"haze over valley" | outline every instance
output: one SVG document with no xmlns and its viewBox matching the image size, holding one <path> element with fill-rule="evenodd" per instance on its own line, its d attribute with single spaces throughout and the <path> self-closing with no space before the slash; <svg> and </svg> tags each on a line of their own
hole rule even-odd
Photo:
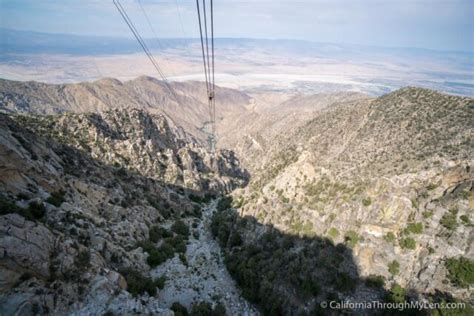
<svg viewBox="0 0 474 316">
<path fill-rule="evenodd" d="M 473 54 L 468 52 L 447 52 L 410 48 L 390 48 L 356 45 L 321 43 L 292 40 L 216 39 L 216 79 L 221 86 L 248 91 L 273 91 L 295 93 L 314 93 L 344 91 L 355 91 L 373 95 L 380 95 L 405 86 L 416 86 L 443 91 L 449 93 L 470 96 L 474 96 L 474 80 L 471 72 L 474 67 Z M 0 61 L 0 68 L 3 78 L 22 81 L 33 80 L 51 83 L 61 83 L 91 81 L 106 77 L 129 81 L 141 75 L 156 75 L 147 58 L 131 39 L 90 37 L 14 31 L 2 28 L 2 57 Z M 172 81 L 204 80 L 199 40 L 173 39 L 162 39 L 158 42 L 152 38 L 146 40 L 164 71 Z"/>
</svg>

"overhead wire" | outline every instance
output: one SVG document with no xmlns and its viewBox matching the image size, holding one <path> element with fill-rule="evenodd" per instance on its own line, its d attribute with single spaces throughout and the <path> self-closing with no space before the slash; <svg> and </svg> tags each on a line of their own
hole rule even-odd
<svg viewBox="0 0 474 316">
<path fill-rule="evenodd" d="M 211 129 L 208 135 L 208 139 L 211 151 L 214 155 L 216 140 L 216 131 L 215 124 L 216 120 L 215 99 L 215 69 L 214 34 L 213 0 L 210 0 L 210 23 L 211 51 L 209 53 L 209 37 L 207 15 L 205 0 L 202 0 L 203 12 L 202 16 L 201 14 L 199 0 L 196 0 L 202 53 L 204 70 L 208 100 L 208 105 Z M 125 9 L 121 4 L 119 0 L 113 0 L 114 4 L 134 36 L 163 81 L 168 90 L 179 105 L 181 105 L 176 93 L 169 83 L 165 75 L 137 29 L 128 15 Z M 142 11 L 161 49 L 161 45 L 150 20 L 139 0 L 138 2 Z M 183 34 L 185 33 L 177 0 L 175 1 L 178 13 Z M 202 25 L 201 16 L 204 20 L 204 35 Z"/>
<path fill-rule="evenodd" d="M 160 76 L 168 90 L 178 104 L 181 105 L 176 93 L 169 83 L 166 77 L 161 69 L 158 64 L 153 55 L 148 48 L 145 42 L 136 28 L 126 11 L 121 4 L 119 0 L 113 0 L 113 2 L 119 12 L 141 47 Z"/>
<path fill-rule="evenodd" d="M 213 6 L 213 0 L 210 0 L 211 10 L 211 35 L 212 55 L 212 77 L 213 101 L 213 118 L 214 126 L 213 124 L 214 132 L 213 130 L 214 135 L 214 137 L 216 132 L 215 127 L 216 118 L 215 97 L 215 64 L 214 43 L 214 27 Z"/>
<path fill-rule="evenodd" d="M 213 1 L 210 0 L 210 14 L 211 20 L 210 22 L 211 52 L 209 52 L 209 34 L 207 17 L 206 0 L 202 0 L 202 15 L 201 13 L 199 0 L 196 0 L 199 27 L 204 70 L 208 100 L 208 104 L 210 119 L 210 132 L 208 135 L 209 144 L 211 148 L 211 152 L 215 152 L 215 145 L 217 140 L 216 135 L 216 130 L 215 125 L 216 121 L 215 98 L 215 73 L 214 44 L 214 34 Z M 203 32 L 203 23 L 204 25 L 204 35 Z"/>
</svg>

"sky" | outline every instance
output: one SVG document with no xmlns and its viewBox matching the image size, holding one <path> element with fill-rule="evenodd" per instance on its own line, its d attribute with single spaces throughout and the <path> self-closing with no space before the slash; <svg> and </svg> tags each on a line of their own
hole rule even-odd
<svg viewBox="0 0 474 316">
<path fill-rule="evenodd" d="M 235 37 L 281 39 L 295 39 L 331 43 L 355 44 L 391 47 L 411 47 L 450 51 L 459 51 L 474 52 L 474 0 L 299 0 L 289 1 L 267 0 L 214 0 L 215 37 Z M 130 32 L 113 4 L 112 0 L 0 0 L 0 27 L 18 30 L 87 35 L 132 37 Z M 121 0 L 121 2 L 144 37 L 151 37 L 155 34 L 159 37 L 167 38 L 199 36 L 195 0 Z M 154 33 L 147 23 L 142 11 L 142 6 L 150 19 Z"/>
</svg>

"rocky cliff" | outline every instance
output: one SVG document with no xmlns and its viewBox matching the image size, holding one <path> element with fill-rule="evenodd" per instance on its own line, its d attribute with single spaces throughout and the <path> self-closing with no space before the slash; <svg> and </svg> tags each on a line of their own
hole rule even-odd
<svg viewBox="0 0 474 316">
<path fill-rule="evenodd" d="M 192 141 L 190 137 L 170 127 L 166 118 L 135 109 L 107 111 L 101 114 L 67 114 L 54 116 L 0 115 L 0 313 L 5 315 L 22 314 L 105 314 L 128 315 L 134 313 L 170 314 L 181 306 L 172 302 L 182 302 L 190 309 L 201 300 L 217 304 L 214 308 L 231 310 L 239 299 L 237 290 L 233 296 L 225 297 L 211 288 L 193 294 L 194 301 L 176 297 L 174 301 L 162 301 L 157 298 L 157 289 L 167 286 L 179 286 L 172 277 L 154 269 L 174 258 L 179 258 L 184 263 L 175 265 L 186 271 L 188 263 L 197 270 L 189 243 L 196 243 L 204 227 L 198 225 L 202 219 L 202 203 L 245 183 L 247 175 L 231 151 L 220 151 L 212 155 Z M 223 299 L 210 299 L 211 292 Z M 213 308 L 203 303 L 195 308 Z"/>
<path fill-rule="evenodd" d="M 282 135 L 273 140 L 267 163 L 255 167 L 249 187 L 233 193 L 234 205 L 240 218 L 250 217 L 256 219 L 260 225 L 252 226 L 237 220 L 219 219 L 232 227 L 242 238 L 245 245 L 265 244 L 266 239 L 256 241 L 248 236 L 260 236 L 266 231 L 313 241 L 320 245 L 328 242 L 346 249 L 340 259 L 352 263 L 330 270 L 326 279 L 318 277 L 320 271 L 330 267 L 331 263 L 308 259 L 307 252 L 314 248 L 301 244 L 287 249 L 285 253 L 306 256 L 300 259 L 306 265 L 320 265 L 316 272 L 306 266 L 296 272 L 281 267 L 282 276 L 267 270 L 270 275 L 261 282 L 267 282 L 275 278 L 293 290 L 274 290 L 255 299 L 265 308 L 271 304 L 266 298 L 280 299 L 283 313 L 304 312 L 301 308 L 318 308 L 316 303 L 335 296 L 357 302 L 363 292 L 372 297 L 365 281 L 376 278 L 385 290 L 402 289 L 412 297 L 445 293 L 452 297 L 472 302 L 474 257 L 473 240 L 474 180 L 473 165 L 474 103 L 473 99 L 444 95 L 433 91 L 415 88 L 406 88 L 373 100 L 368 99 L 332 104 L 313 116 L 306 124 L 290 133 Z M 244 289 L 256 289 L 243 279 L 238 253 L 245 258 L 245 254 L 231 243 L 232 233 L 225 233 L 223 242 L 238 269 L 234 271 Z M 301 280 L 314 278 L 314 287 L 323 289 L 310 296 L 304 290 L 308 285 L 289 281 L 286 275 L 293 272 Z M 339 287 L 328 281 L 334 275 L 349 275 L 354 286 L 349 288 Z M 330 246 L 318 246 L 313 258 L 318 258 L 321 251 L 328 251 L 327 256 L 337 258 Z M 264 257 L 272 251 L 264 247 L 259 250 Z M 381 298 L 381 292 L 374 291 L 372 295 Z M 281 253 L 275 261 L 282 260 Z"/>
<path fill-rule="evenodd" d="M 134 108 L 144 110 L 151 113 L 164 115 L 173 127 L 181 127 L 201 141 L 205 141 L 206 136 L 203 132 L 209 119 L 207 100 L 207 94 L 205 84 L 198 82 L 170 83 L 176 93 L 176 97 L 172 96 L 164 83 L 152 77 L 143 76 L 132 80 L 122 82 L 116 79 L 106 78 L 92 82 L 85 82 L 74 84 L 49 84 L 38 82 L 22 82 L 0 79 L 0 111 L 11 113 L 33 113 L 47 115 L 67 112 L 80 113 L 94 113 L 106 111 L 113 109 Z M 219 121 L 224 116 L 236 116 L 244 112 L 246 104 L 250 102 L 250 96 L 238 90 L 216 87 L 216 99 L 219 104 L 216 114 Z"/>
<path fill-rule="evenodd" d="M 97 82 L 66 85 L 0 81 L 0 108 L 8 114 L 0 114 L 0 314 L 180 314 L 186 309 L 193 314 L 257 314 L 280 315 L 337 314 L 341 311 L 321 310 L 320 304 L 329 300 L 355 302 L 379 301 L 474 302 L 472 294 L 474 263 L 473 241 L 474 179 L 473 169 L 474 100 L 409 87 L 375 99 L 356 93 L 345 93 L 296 96 L 262 93 L 245 94 L 231 89 L 218 89 L 221 99 L 218 124 L 220 148 L 229 147 L 212 154 L 202 147 L 206 114 L 204 85 L 196 83 L 173 84 L 187 107 L 181 108 L 169 97 L 159 81 L 146 77 L 126 82 L 106 78 Z"/>
</svg>

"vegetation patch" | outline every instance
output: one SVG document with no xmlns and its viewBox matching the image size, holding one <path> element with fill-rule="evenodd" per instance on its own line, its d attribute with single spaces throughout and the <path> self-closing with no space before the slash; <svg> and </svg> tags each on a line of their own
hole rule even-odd
<svg viewBox="0 0 474 316">
<path fill-rule="evenodd" d="M 393 232 L 389 232 L 383 237 L 385 241 L 391 243 L 395 242 L 396 237 Z"/>
<path fill-rule="evenodd" d="M 218 201 L 217 208 L 218 211 L 223 211 L 228 209 L 232 207 L 233 200 L 231 196 L 227 196 L 223 197 Z"/>
<path fill-rule="evenodd" d="M 416 242 L 413 238 L 409 237 L 405 238 L 400 239 L 399 244 L 401 248 L 406 249 L 410 249 L 412 250 L 416 248 Z"/>
<path fill-rule="evenodd" d="M 409 223 L 406 228 L 405 227 L 404 233 L 409 234 L 409 233 L 416 234 L 421 234 L 423 231 L 423 224 L 421 223 Z"/>
<path fill-rule="evenodd" d="M 61 206 L 61 204 L 65 201 L 64 196 L 66 192 L 62 190 L 51 193 L 46 202 L 53 205 L 57 207 Z"/>
<path fill-rule="evenodd" d="M 457 227 L 458 226 L 457 219 L 457 210 L 453 209 L 443 215 L 443 216 L 440 220 L 440 224 L 447 229 L 451 231 L 454 231 Z"/>
<path fill-rule="evenodd" d="M 169 231 L 162 227 L 158 226 L 154 225 L 156 226 L 152 226 L 149 231 L 149 240 L 154 243 L 155 243 L 164 238 L 167 238 L 172 236 L 172 232 L 171 234 Z"/>
<path fill-rule="evenodd" d="M 30 202 L 27 208 L 22 208 L 18 206 L 11 200 L 0 196 L 0 215 L 4 215 L 12 213 L 16 213 L 22 216 L 31 221 L 38 220 L 42 219 L 46 213 L 46 209 L 43 203 L 38 201 L 34 201 Z"/>
<path fill-rule="evenodd" d="M 457 286 L 466 288 L 470 286 L 474 285 L 474 261 L 470 259 L 463 257 L 457 258 L 459 259 L 453 258 L 446 259 L 445 266 L 448 271 L 448 278 L 453 284 Z"/>
<path fill-rule="evenodd" d="M 181 220 L 176 220 L 171 227 L 171 230 L 175 233 L 179 235 L 183 236 L 187 238 L 190 234 L 190 231 L 188 225 Z"/>
<path fill-rule="evenodd" d="M 143 295 L 145 292 L 152 296 L 156 295 L 157 291 L 157 288 L 163 288 L 164 284 L 163 279 L 153 280 L 152 278 L 143 276 L 140 272 L 134 270 L 129 268 L 130 269 L 126 269 L 119 271 L 125 278 L 127 282 L 127 291 L 135 297 L 139 295 Z"/>
<path fill-rule="evenodd" d="M 400 265 L 398 261 L 394 260 L 395 261 L 390 262 L 388 266 L 388 270 L 390 274 L 394 276 L 399 274 L 400 270 Z"/>
<path fill-rule="evenodd" d="M 227 315 L 226 310 L 223 304 L 219 303 L 217 304 L 213 307 L 210 303 L 206 302 L 201 302 L 197 303 L 192 306 L 191 315 L 196 316 L 223 316 Z"/>
<path fill-rule="evenodd" d="M 328 236 L 334 240 L 335 239 L 339 236 L 340 233 L 339 232 L 336 228 L 332 227 L 333 228 L 330 228 L 328 232 Z"/>
<path fill-rule="evenodd" d="M 178 302 L 174 302 L 171 307 L 170 309 L 173 311 L 175 316 L 187 316 L 189 315 L 188 311 L 185 306 L 184 306 Z"/>
<path fill-rule="evenodd" d="M 365 198 L 362 200 L 362 204 L 367 207 L 371 205 L 372 204 L 372 200 L 369 198 Z"/>
<path fill-rule="evenodd" d="M 354 231 L 350 230 L 345 234 L 345 240 L 346 244 L 352 248 L 353 247 L 359 242 L 360 238 L 358 234 Z"/>
<path fill-rule="evenodd" d="M 383 288 L 385 284 L 385 279 L 383 276 L 379 275 L 370 275 L 365 279 L 365 283 L 368 287 L 377 288 Z"/>
<path fill-rule="evenodd" d="M 391 288 L 388 294 L 387 295 L 386 300 L 390 302 L 398 303 L 402 303 L 406 301 L 406 290 L 398 284 L 396 282 Z"/>
<path fill-rule="evenodd" d="M 300 310 L 304 315 L 300 302 L 322 295 L 329 295 L 329 293 L 350 293 L 355 290 L 359 280 L 353 277 L 357 272 L 357 267 L 351 262 L 349 249 L 343 244 L 335 245 L 330 239 L 314 236 L 299 237 L 293 234 L 286 234 L 262 225 L 253 217 L 240 218 L 233 210 L 229 210 L 215 213 L 211 225 L 212 232 L 224 251 L 226 267 L 241 289 L 244 297 L 259 306 L 264 315 L 286 315 L 290 311 Z M 252 235 L 256 231 L 261 231 L 256 240 L 246 240 L 245 236 Z"/>
</svg>

